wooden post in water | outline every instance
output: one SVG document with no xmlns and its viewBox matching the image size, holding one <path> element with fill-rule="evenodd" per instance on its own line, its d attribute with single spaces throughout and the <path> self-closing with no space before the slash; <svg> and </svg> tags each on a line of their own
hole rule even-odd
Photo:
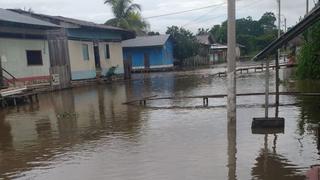
<svg viewBox="0 0 320 180">
<path fill-rule="evenodd" d="M 228 114 L 227 114 L 229 122 L 236 121 L 236 33 L 235 12 L 235 8 L 236 8 L 235 4 L 235 0 L 228 0 L 228 48 L 227 55 L 228 63 L 227 78 L 228 80 L 227 85 L 228 83 L 227 92 L 228 96 L 227 101 Z"/>
<path fill-rule="evenodd" d="M 269 83 L 270 77 L 269 77 L 270 75 L 269 70 L 270 72 L 269 65 L 269 58 L 267 58 L 266 61 L 266 66 L 265 77 L 266 75 L 265 80 L 266 80 L 265 83 L 265 116 L 266 120 L 268 118 L 269 99 Z"/>
</svg>

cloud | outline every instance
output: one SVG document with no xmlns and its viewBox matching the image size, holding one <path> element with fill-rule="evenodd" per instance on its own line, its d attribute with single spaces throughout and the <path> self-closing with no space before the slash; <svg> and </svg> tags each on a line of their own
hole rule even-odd
<svg viewBox="0 0 320 180">
<path fill-rule="evenodd" d="M 111 8 L 103 4 L 103 0 L 80 0 L 76 1 L 64 0 L 12 0 L 8 1 L 0 1 L 0 8 L 20 8 L 33 9 L 35 12 L 52 15 L 58 15 L 92 21 L 99 23 L 103 23 L 112 17 Z M 222 5 L 224 6 L 209 8 L 172 16 L 167 16 L 159 18 L 148 19 L 152 30 L 158 31 L 163 33 L 168 26 L 174 25 L 183 26 L 183 25 L 194 32 L 201 27 L 207 28 L 211 27 L 215 24 L 219 24 L 227 18 L 227 5 Z M 148 17 L 158 15 L 187 10 L 225 2 L 227 0 L 135 0 L 135 3 L 141 4 L 143 9 L 142 13 L 144 17 Z M 264 12 L 270 11 L 277 14 L 277 0 L 237 0 L 237 18 L 240 18 L 250 16 L 254 19 L 259 19 Z M 292 26 L 298 22 L 300 17 L 304 16 L 305 12 L 305 1 L 281 0 L 282 4 L 282 18 L 287 17 L 288 26 Z"/>
</svg>

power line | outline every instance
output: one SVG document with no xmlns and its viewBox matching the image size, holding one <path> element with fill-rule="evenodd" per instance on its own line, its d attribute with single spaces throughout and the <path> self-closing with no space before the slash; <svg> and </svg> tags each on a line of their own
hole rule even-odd
<svg viewBox="0 0 320 180">
<path fill-rule="evenodd" d="M 222 14 L 221 14 L 217 16 L 209 17 L 206 19 L 201 20 L 201 18 L 202 18 L 206 15 L 203 15 L 194 20 L 193 20 L 186 24 L 181 27 L 184 27 L 189 25 L 193 22 L 204 22 L 211 21 L 211 20 L 219 18 L 227 15 L 228 14 L 224 13 Z M 244 8 L 239 8 L 238 12 L 245 10 L 254 6 L 261 3 L 263 1 L 258 0 L 254 0 L 256 1 L 252 1 L 254 2 L 252 3 Z M 209 14 L 208 12 L 207 14 Z"/>
<path fill-rule="evenodd" d="M 212 9 L 209 10 L 209 11 L 202 15 L 190 21 L 182 26 L 183 27 L 187 26 L 192 23 L 195 22 L 196 22 L 204 17 L 206 17 L 210 12 L 211 14 L 212 10 L 216 9 L 214 8 Z"/>
<path fill-rule="evenodd" d="M 219 6 L 225 5 L 227 3 L 223 3 L 219 4 L 211 5 L 208 6 L 197 8 L 187 10 L 181 11 L 170 13 L 160 15 L 152 16 L 145 18 L 146 19 L 156 18 L 161 17 L 174 15 L 181 14 L 189 12 L 196 11 L 204 9 L 206 9 Z"/>
</svg>

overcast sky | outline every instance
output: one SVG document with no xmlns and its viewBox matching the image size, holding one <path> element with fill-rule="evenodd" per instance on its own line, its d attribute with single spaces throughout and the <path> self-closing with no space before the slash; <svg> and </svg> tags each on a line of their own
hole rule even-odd
<svg viewBox="0 0 320 180">
<path fill-rule="evenodd" d="M 227 11 L 226 0 L 136 0 L 133 2 L 140 4 L 142 7 L 142 13 L 144 17 L 149 17 L 169 13 L 213 5 L 217 4 L 218 6 L 206 9 L 199 10 L 178 15 L 147 19 L 151 26 L 151 30 L 163 33 L 165 32 L 167 27 L 172 25 L 183 26 L 195 32 L 200 27 L 208 28 L 215 24 L 219 24 L 226 19 L 227 15 L 226 16 Z M 0 8 L 31 8 L 34 12 L 52 15 L 58 15 L 91 21 L 98 23 L 103 23 L 108 19 L 112 18 L 111 8 L 103 4 L 103 0 L 23 0 L 0 0 Z M 277 0 L 239 0 L 237 3 L 237 18 L 251 16 L 255 19 L 259 19 L 264 12 L 269 11 L 277 13 Z M 294 25 L 298 21 L 300 16 L 303 16 L 306 10 L 306 0 L 281 0 L 282 6 L 282 19 L 284 16 L 287 18 L 288 26 Z M 310 0 L 310 8 L 314 6 L 313 0 Z"/>
</svg>

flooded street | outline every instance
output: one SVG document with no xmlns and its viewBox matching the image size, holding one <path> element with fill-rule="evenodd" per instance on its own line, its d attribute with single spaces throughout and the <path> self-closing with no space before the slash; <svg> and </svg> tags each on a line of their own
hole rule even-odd
<svg viewBox="0 0 320 180">
<path fill-rule="evenodd" d="M 205 69 L 191 72 L 180 72 L 156 73 L 148 75 L 139 74 L 135 76 L 144 76 L 144 79 L 110 85 L 91 86 L 40 95 L 38 104 L 20 106 L 16 108 L 5 109 L 0 112 L 0 179 L 44 179 L 48 180 L 69 179 L 148 180 L 181 180 L 238 179 L 273 180 L 278 179 L 303 180 L 311 165 L 319 164 L 319 129 L 312 124 L 318 123 L 320 115 L 320 99 L 316 97 L 304 97 L 280 96 L 279 116 L 286 118 L 285 134 L 253 135 L 251 129 L 252 117 L 264 117 L 264 96 L 238 97 L 237 129 L 228 126 L 225 107 L 226 99 L 209 99 L 209 107 L 202 109 L 202 99 L 165 100 L 149 101 L 146 107 L 122 105 L 122 103 L 144 96 L 158 95 L 159 97 L 174 96 L 187 96 L 217 94 L 226 94 L 226 78 L 214 78 L 209 75 L 215 73 L 217 69 Z M 264 73 L 238 75 L 237 93 L 264 92 Z M 283 81 L 288 79 L 291 70 L 281 71 L 282 84 L 279 91 L 293 91 L 316 92 L 320 90 L 320 83 Z M 274 72 L 272 72 L 271 91 L 275 91 Z M 274 96 L 269 99 L 274 103 Z M 270 116 L 275 111 L 271 108 Z"/>
</svg>

